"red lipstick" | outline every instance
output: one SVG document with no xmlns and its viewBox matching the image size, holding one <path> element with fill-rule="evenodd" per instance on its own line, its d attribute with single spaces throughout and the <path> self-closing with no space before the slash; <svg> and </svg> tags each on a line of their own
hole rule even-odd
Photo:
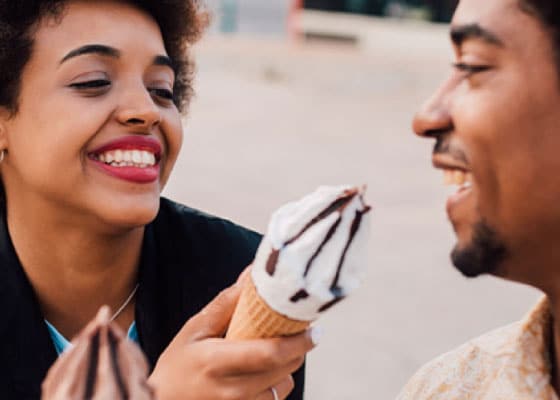
<svg viewBox="0 0 560 400">
<path fill-rule="evenodd" d="M 159 141 L 153 137 L 133 135 L 119 138 L 103 145 L 95 149 L 88 154 L 89 160 L 99 169 L 105 173 L 116 178 L 135 183 L 145 184 L 154 182 L 158 180 L 160 172 L 160 163 L 162 151 L 162 147 Z M 121 162 L 127 161 L 112 160 L 115 162 L 108 163 L 101 160 L 100 157 L 108 152 L 117 151 L 125 152 L 134 150 L 138 151 L 151 153 L 155 159 L 155 165 L 147 165 L 144 163 L 132 163 L 136 165 L 117 165 Z"/>
</svg>

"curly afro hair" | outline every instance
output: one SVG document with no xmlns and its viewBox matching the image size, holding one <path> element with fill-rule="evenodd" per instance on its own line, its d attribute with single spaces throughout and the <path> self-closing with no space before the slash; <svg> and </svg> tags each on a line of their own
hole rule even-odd
<svg viewBox="0 0 560 400">
<path fill-rule="evenodd" d="M 33 30 L 44 18 L 56 18 L 62 16 L 65 8 L 65 4 L 72 0 L 0 0 L 0 107 L 4 107 L 13 114 L 17 113 L 22 70 L 30 59 L 33 49 Z M 174 102 L 180 111 L 185 112 L 192 95 L 192 82 L 194 67 L 188 52 L 190 45 L 197 41 L 207 24 L 207 15 L 200 6 L 198 0 L 120 0 L 133 5 L 146 12 L 153 17 L 161 29 L 165 47 L 174 64 L 176 79 L 174 89 Z"/>
</svg>

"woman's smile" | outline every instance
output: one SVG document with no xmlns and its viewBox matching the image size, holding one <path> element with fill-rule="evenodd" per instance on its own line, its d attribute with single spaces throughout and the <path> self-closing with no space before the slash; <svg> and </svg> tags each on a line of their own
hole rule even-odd
<svg viewBox="0 0 560 400">
<path fill-rule="evenodd" d="M 131 135 L 114 140 L 99 147 L 88 154 L 88 160 L 100 170 L 113 177 L 131 182 L 142 184 L 151 183 L 158 180 L 160 172 L 160 164 L 162 152 L 162 147 L 157 139 L 145 136 Z"/>
</svg>

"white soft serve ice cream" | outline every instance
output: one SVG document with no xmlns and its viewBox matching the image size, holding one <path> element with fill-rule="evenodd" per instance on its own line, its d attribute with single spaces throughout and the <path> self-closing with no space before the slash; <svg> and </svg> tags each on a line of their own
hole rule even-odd
<svg viewBox="0 0 560 400">
<path fill-rule="evenodd" d="M 313 193 L 298 201 L 284 205 L 272 215 L 267 232 L 259 248 L 252 270 L 252 279 L 259 294 L 272 309 L 292 319 L 304 321 L 314 321 L 320 314 L 345 297 L 359 285 L 361 276 L 367 262 L 367 241 L 369 230 L 369 215 L 370 207 L 364 203 L 364 189 L 348 186 L 321 187 Z"/>
</svg>

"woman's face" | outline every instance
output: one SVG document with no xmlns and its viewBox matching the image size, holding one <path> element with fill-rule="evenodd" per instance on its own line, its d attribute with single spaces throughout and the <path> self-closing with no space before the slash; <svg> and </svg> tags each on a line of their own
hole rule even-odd
<svg viewBox="0 0 560 400">
<path fill-rule="evenodd" d="M 182 141 L 182 129 L 180 115 L 172 100 L 174 76 L 157 23 L 148 15 L 130 5 L 112 1 L 70 1 L 60 19 L 46 19 L 36 30 L 32 55 L 22 74 L 18 113 L 14 116 L 0 119 L 0 139 L 9 153 L 2 165 L 2 177 L 7 192 L 8 209 L 21 206 L 60 211 L 60 222 L 83 223 L 88 220 L 118 227 L 132 227 L 146 224 L 155 217 L 159 204 L 159 196 L 176 160 Z"/>
</svg>

